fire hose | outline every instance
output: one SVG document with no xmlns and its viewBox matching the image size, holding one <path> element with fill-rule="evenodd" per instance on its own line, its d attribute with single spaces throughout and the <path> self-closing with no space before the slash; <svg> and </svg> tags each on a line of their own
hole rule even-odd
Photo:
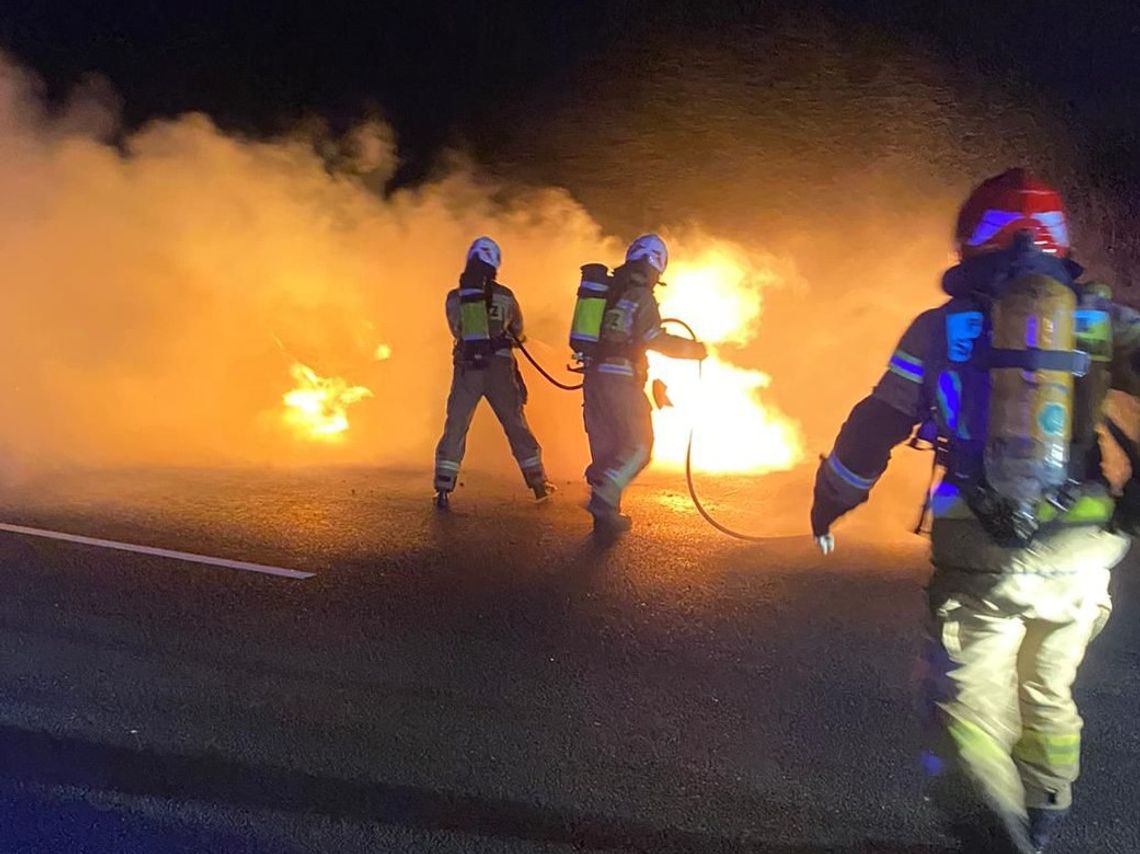
<svg viewBox="0 0 1140 854">
<path fill-rule="evenodd" d="M 694 425 L 689 428 L 685 459 L 685 474 L 688 490 L 692 501 L 700 516 L 716 530 L 732 538 L 749 542 L 762 542 L 770 540 L 770 537 L 758 536 L 739 532 L 717 521 L 708 511 L 701 502 L 695 486 L 692 470 L 692 454 L 696 429 Z M 674 318 L 664 318 L 662 324 L 672 323 L 679 326 L 687 332 L 689 336 L 694 342 L 699 341 L 694 331 L 685 321 Z M 703 359 L 697 363 L 698 381 L 703 378 Z"/>
<path fill-rule="evenodd" d="M 573 384 L 567 384 L 558 380 L 545 370 L 533 356 L 529 352 L 521 340 L 514 338 L 513 342 L 539 374 L 554 386 L 560 389 L 568 391 L 575 391 L 583 388 L 583 383 Z"/>
<path fill-rule="evenodd" d="M 696 430 L 695 425 L 689 428 L 685 459 L 685 478 L 690 497 L 700 516 L 716 530 L 732 538 L 748 542 L 767 542 L 774 538 L 740 533 L 716 520 L 701 502 L 695 484 L 692 469 L 692 455 Z M 560 382 L 548 373 L 528 352 L 522 342 L 516 339 L 515 343 L 526 358 L 545 379 L 559 389 L 570 391 L 582 389 L 583 383 L 573 385 Z M 699 341 L 693 329 L 683 320 L 676 318 L 663 318 L 661 324 L 673 324 L 682 328 L 694 342 Z M 703 360 L 697 363 L 698 381 L 703 377 Z"/>
</svg>

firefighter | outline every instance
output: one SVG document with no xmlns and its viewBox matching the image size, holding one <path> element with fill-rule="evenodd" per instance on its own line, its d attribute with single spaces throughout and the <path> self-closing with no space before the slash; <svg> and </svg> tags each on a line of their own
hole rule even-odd
<svg viewBox="0 0 1140 854">
<path fill-rule="evenodd" d="M 459 279 L 459 285 L 447 294 L 445 305 L 447 321 L 454 339 L 453 356 L 453 377 L 447 404 L 445 427 L 435 454 L 435 503 L 441 510 L 448 507 L 450 494 L 455 488 L 466 444 L 466 435 L 479 400 L 486 398 L 503 428 L 527 486 L 532 490 L 537 501 L 545 501 L 555 489 L 546 477 L 540 447 L 527 422 L 524 411 L 527 392 L 512 349 L 515 343 L 525 340 L 522 315 L 517 300 L 510 289 L 495 280 L 501 261 L 500 247 L 490 237 L 475 239 L 468 250 L 465 268 Z"/>
<path fill-rule="evenodd" d="M 622 492 L 650 460 L 653 438 L 650 404 L 645 394 L 648 366 L 646 352 L 650 348 L 669 357 L 700 360 L 706 357 L 706 345 L 664 332 L 653 291 L 667 267 L 668 253 L 665 242 L 655 234 L 645 234 L 629 245 L 624 264 L 616 269 L 606 284 L 604 311 L 597 316 L 601 327 L 593 332 L 598 344 L 584 361 L 584 420 L 592 458 L 585 474 L 592 493 L 586 508 L 593 517 L 595 533 L 608 538 L 628 530 L 632 522 L 621 510 Z"/>
<path fill-rule="evenodd" d="M 1068 812 L 1078 771 L 1082 722 L 1070 690 L 1088 645 L 1102 629 L 1110 613 L 1109 575 L 1130 546 L 1101 470 L 1097 428 L 1109 387 L 1140 394 L 1134 359 L 1140 349 L 1140 315 L 1112 302 L 1104 286 L 1079 282 L 1083 269 L 1071 259 L 1067 218 L 1059 193 L 1024 170 L 1014 169 L 983 182 L 964 203 L 955 228 L 959 262 L 942 276 L 949 302 L 919 315 L 905 332 L 874 392 L 854 407 L 817 474 L 811 516 L 812 532 L 825 555 L 835 548 L 831 525 L 864 500 L 889 463 L 891 449 L 924 423 L 918 434 L 936 435 L 943 477 L 930 499 L 933 576 L 927 589 L 930 622 L 925 689 L 934 739 L 924 765 L 932 776 L 930 793 L 969 852 L 1042 852 Z"/>
</svg>

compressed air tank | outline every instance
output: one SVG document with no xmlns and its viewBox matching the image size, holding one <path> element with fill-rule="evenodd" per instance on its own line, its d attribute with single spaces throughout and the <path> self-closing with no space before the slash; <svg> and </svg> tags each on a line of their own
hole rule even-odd
<svg viewBox="0 0 1140 854">
<path fill-rule="evenodd" d="M 601 334 L 602 323 L 605 315 L 611 280 L 608 268 L 604 264 L 592 263 L 581 266 L 581 276 L 569 339 L 571 350 L 578 359 L 586 361 L 594 357 Z"/>
<path fill-rule="evenodd" d="M 1071 287 L 1044 275 L 1026 275 L 1011 281 L 991 307 L 991 351 L 996 355 L 991 367 L 988 424 L 984 456 L 986 481 L 997 494 L 1023 506 L 1034 504 L 1064 486 L 1068 478 L 1074 392 L 1074 372 L 1064 359 L 1073 357 L 1076 295 Z"/>
</svg>

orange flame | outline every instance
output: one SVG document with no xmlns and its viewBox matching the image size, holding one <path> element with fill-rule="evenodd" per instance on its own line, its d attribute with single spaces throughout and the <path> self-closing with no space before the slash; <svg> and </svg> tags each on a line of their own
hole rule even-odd
<svg viewBox="0 0 1140 854">
<path fill-rule="evenodd" d="M 350 385 L 341 377 L 322 377 L 302 362 L 294 362 L 289 371 L 296 385 L 283 395 L 284 411 L 283 418 L 299 439 L 322 442 L 341 442 L 349 428 L 347 407 L 374 395 L 367 387 Z"/>
<path fill-rule="evenodd" d="M 683 466 L 690 427 L 696 430 L 693 458 L 694 468 L 708 472 L 737 473 L 788 470 L 804 458 L 800 425 L 760 399 L 772 379 L 763 372 L 730 363 L 717 350 L 717 345 L 745 345 L 756 336 L 763 305 L 763 288 L 779 283 L 774 269 L 754 264 L 738 249 L 726 244 L 714 244 L 690 261 L 678 260 L 669 268 L 666 287 L 659 290 L 662 316 L 684 319 L 710 348 L 699 379 L 696 365 L 650 353 L 650 375 L 665 382 L 674 407 L 654 411 L 656 441 L 654 455 L 657 464 L 672 468 Z"/>
</svg>

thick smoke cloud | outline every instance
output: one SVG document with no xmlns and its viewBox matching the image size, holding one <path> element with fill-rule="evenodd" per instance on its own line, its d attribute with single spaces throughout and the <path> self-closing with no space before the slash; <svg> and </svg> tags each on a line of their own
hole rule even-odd
<svg viewBox="0 0 1140 854">
<path fill-rule="evenodd" d="M 454 284 L 472 236 L 490 233 L 504 246 L 503 280 L 517 287 L 537 355 L 556 369 L 566 360 L 565 336 L 580 264 L 594 259 L 617 264 L 624 242 L 608 235 L 563 189 L 505 188 L 458 159 L 434 182 L 384 198 L 378 191 L 396 167 L 391 134 L 383 124 L 365 125 L 343 140 L 311 132 L 257 141 L 222 132 L 203 114 L 156 122 L 116 140 L 113 100 L 102 86 L 80 92 L 62 112 L 48 113 L 32 77 L 6 64 L 0 84 L 0 178 L 10 190 L 0 230 L 2 275 L 10 290 L 3 321 L 2 377 L 9 403 L 0 438 L 10 469 L 40 465 L 365 463 L 427 465 L 440 428 L 450 373 L 450 340 L 442 315 L 443 294 Z M 374 392 L 350 409 L 351 431 L 335 445 L 300 442 L 280 415 L 294 359 Z M 531 417 L 556 474 L 576 477 L 586 456 L 578 398 L 552 391 L 532 377 Z M 473 434 L 472 465 L 511 466 L 499 430 L 483 412 Z M 715 243 L 692 225 L 668 231 L 676 260 Z M 728 254 L 768 266 L 762 255 L 727 245 Z M 392 356 L 376 360 L 381 344 Z"/>
<path fill-rule="evenodd" d="M 450 344 L 442 316 L 443 294 L 453 284 L 472 236 L 493 233 L 505 248 L 504 280 L 516 281 L 535 328 L 560 333 L 577 266 L 585 258 L 612 257 L 615 250 L 588 215 L 561 190 L 516 193 L 504 202 L 501 189 L 458 167 L 433 184 L 386 199 L 369 190 L 395 168 L 390 132 L 381 125 L 362 127 L 347 141 L 314 140 L 310 135 L 256 142 L 221 132 L 202 114 L 148 125 L 113 145 L 114 116 L 99 99 L 79 97 L 60 114 L 48 115 L 31 77 L 8 63 L 0 71 L 0 180 L 7 191 L 0 223 L 0 271 L 9 297 L 0 321 L 0 378 L 7 393 L 0 442 L 9 465 L 157 463 L 161 464 L 272 463 L 329 461 L 424 462 L 439 428 L 449 372 Z M 310 446 L 295 440 L 280 419 L 281 395 L 292 384 L 288 370 L 293 358 L 371 388 L 376 396 L 352 409 L 353 430 L 341 446 Z M 379 344 L 391 347 L 390 360 L 373 358 Z"/>
<path fill-rule="evenodd" d="M 656 53 L 597 62 L 577 84 L 577 96 L 509 124 L 489 171 L 455 155 L 431 182 L 386 197 L 376 191 L 397 167 L 391 130 L 377 122 L 336 140 L 311 129 L 276 139 L 248 139 L 220 130 L 203 114 L 155 122 L 127 135 L 117 130 L 114 93 L 96 81 L 80 89 L 63 109 L 47 109 L 34 77 L 8 62 L 0 63 L 0 181 L 7 191 L 0 217 L 0 271 L 8 299 L 0 318 L 0 378 L 7 402 L 0 424 L 0 452 L 8 472 L 45 465 L 370 463 L 427 467 L 440 427 L 451 367 L 441 304 L 473 236 L 492 233 L 505 249 L 502 277 L 521 298 L 538 356 L 559 367 L 579 264 L 595 260 L 617 264 L 625 238 L 643 230 L 663 229 L 673 240 L 674 259 L 698 252 L 713 238 L 732 240 L 740 253 L 778 266 L 752 341 L 725 351 L 735 364 L 774 376 L 763 398 L 801 423 L 808 451 L 825 450 L 847 409 L 867 391 L 911 316 L 938 301 L 937 277 L 949 261 L 949 226 L 962 195 L 983 175 L 1015 163 L 1033 163 L 1071 189 L 1080 173 L 1054 120 L 1031 103 L 993 92 L 971 96 L 952 75 L 907 56 L 866 57 L 840 44 L 818 42 L 780 70 L 733 49 L 693 45 L 684 58 Z M 293 359 L 374 391 L 350 410 L 352 426 L 343 444 L 300 443 L 280 417 Z M 577 477 L 586 454 L 578 400 L 545 387 L 530 372 L 533 422 L 557 477 Z M 468 455 L 472 465 L 510 470 L 505 442 L 485 412 L 477 421 Z M 1095 255 L 1097 234 L 1079 219 L 1096 201 L 1078 198 L 1078 235 Z M 926 460 L 909 464 L 908 501 Z M 379 344 L 391 347 L 391 359 L 374 359 Z M 548 188 L 550 178 L 575 190 Z"/>
</svg>

